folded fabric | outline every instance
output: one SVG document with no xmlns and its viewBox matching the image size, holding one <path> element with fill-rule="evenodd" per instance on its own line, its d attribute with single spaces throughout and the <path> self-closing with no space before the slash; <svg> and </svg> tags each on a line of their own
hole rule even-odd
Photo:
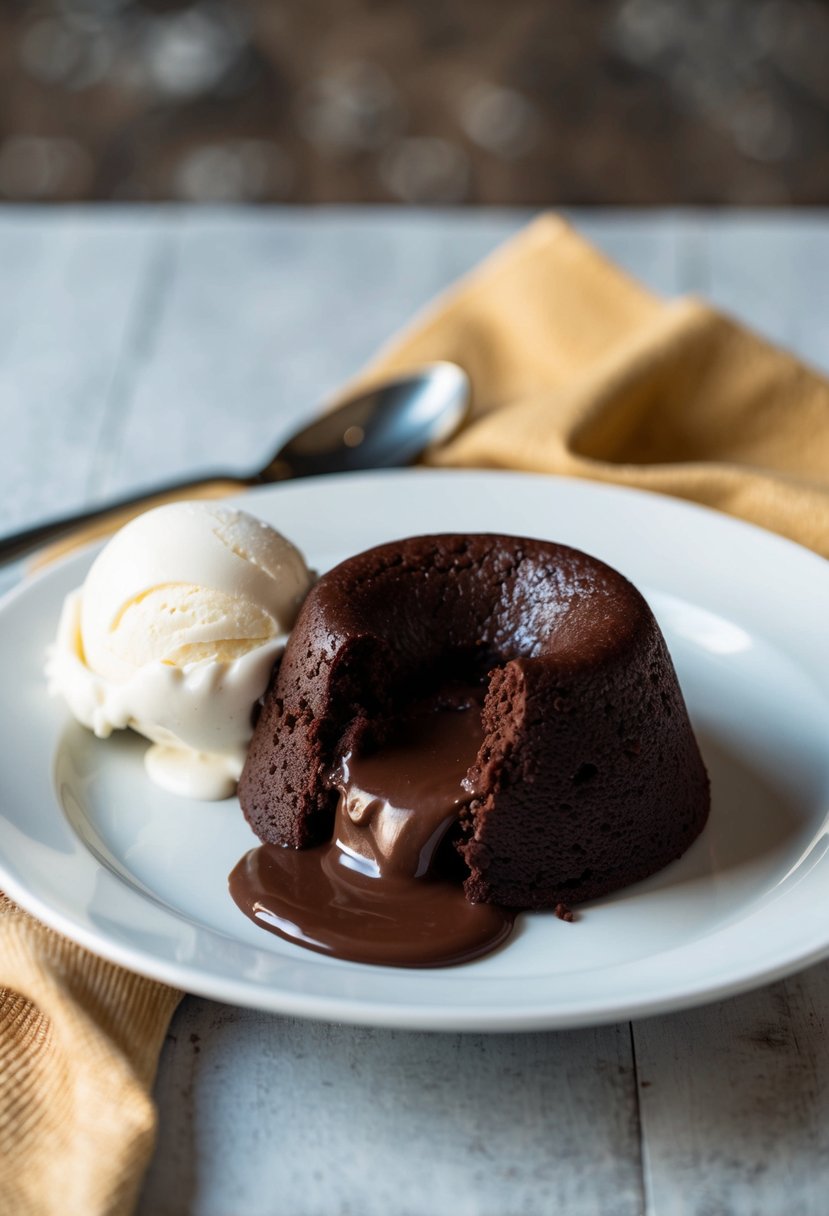
<svg viewBox="0 0 829 1216">
<path fill-rule="evenodd" d="M 727 317 L 691 298 L 665 304 L 626 276 L 555 216 L 542 216 L 464 279 L 378 356 L 361 379 L 369 381 L 427 361 L 446 358 L 462 364 L 473 381 L 473 410 L 469 426 L 429 460 L 437 465 L 498 467 L 616 482 L 689 499 L 749 520 L 829 556 L 829 381 Z"/>
<path fill-rule="evenodd" d="M 149 1095 L 167 1025 L 181 993 L 107 963 L 43 926 L 0 895 L 0 988 L 0 1212 L 16 1216 L 122 1216 L 132 1210 L 154 1140 L 155 1112 Z"/>
<path fill-rule="evenodd" d="M 545 215 L 435 304 L 375 360 L 361 379 L 367 381 L 434 359 L 454 359 L 469 372 L 473 388 L 472 418 L 461 434 L 429 459 L 438 465 L 502 467 L 612 481 L 691 499 L 758 523 L 829 556 L 829 382 L 733 322 L 693 299 L 664 304 L 613 267 L 558 218 Z M 180 993 L 104 963 L 0 899 L 0 1211 L 22 1216 L 124 1216 L 133 1206 L 153 1142 L 154 1114 L 149 1094 L 164 1033 Z"/>
</svg>

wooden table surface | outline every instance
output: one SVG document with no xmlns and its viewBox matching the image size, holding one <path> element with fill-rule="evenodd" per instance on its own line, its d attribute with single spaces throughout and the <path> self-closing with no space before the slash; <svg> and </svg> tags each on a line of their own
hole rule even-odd
<svg viewBox="0 0 829 1216">
<path fill-rule="evenodd" d="M 672 1016 L 572 1032 L 497 1036 L 398 1032 L 307 1022 L 186 998 L 173 1020 L 154 1092 L 161 1112 L 158 1145 L 138 1209 L 142 1216 L 404 1216 L 574 1216 L 812 1214 L 829 1213 L 829 963 L 748 995 Z M 525 213 L 376 210 L 6 209 L 0 211 L 0 530 L 146 483 L 220 464 L 250 468 L 423 304 L 526 220 Z M 697 291 L 829 371 L 829 213 L 579 212 L 572 218 L 591 240 L 651 286 L 667 295 Z"/>
</svg>

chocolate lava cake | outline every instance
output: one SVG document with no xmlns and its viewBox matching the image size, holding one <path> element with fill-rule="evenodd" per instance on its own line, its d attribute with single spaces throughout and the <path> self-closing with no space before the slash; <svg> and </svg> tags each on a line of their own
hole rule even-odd
<svg viewBox="0 0 829 1216">
<path fill-rule="evenodd" d="M 519 908 L 548 908 L 598 897 L 648 876 L 681 855 L 699 834 L 709 813 L 709 783 L 664 639 L 644 598 L 624 577 L 594 557 L 555 543 L 490 534 L 448 534 L 405 539 L 353 556 L 322 577 L 309 594 L 263 702 L 239 788 L 243 812 L 261 841 L 300 849 L 330 838 L 338 799 L 336 776 L 342 757 L 380 751 L 417 703 L 457 681 L 481 685 L 483 742 L 469 764 L 456 823 L 445 841 L 445 854 L 455 858 L 468 900 Z"/>
</svg>

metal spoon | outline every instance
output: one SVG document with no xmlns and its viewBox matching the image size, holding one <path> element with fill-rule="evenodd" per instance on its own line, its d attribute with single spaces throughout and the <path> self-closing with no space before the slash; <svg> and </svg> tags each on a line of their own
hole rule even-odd
<svg viewBox="0 0 829 1216">
<path fill-rule="evenodd" d="M 172 495 L 219 480 L 236 484 L 240 489 L 298 477 L 368 469 L 397 467 L 409 464 L 427 448 L 450 437 L 462 423 L 469 405 L 469 382 L 465 371 L 451 362 L 437 362 L 381 384 L 346 400 L 293 435 L 260 471 L 250 476 L 216 473 L 162 485 L 85 512 L 52 520 L 0 539 L 0 565 L 23 557 L 42 545 L 84 525 L 163 495 Z"/>
</svg>

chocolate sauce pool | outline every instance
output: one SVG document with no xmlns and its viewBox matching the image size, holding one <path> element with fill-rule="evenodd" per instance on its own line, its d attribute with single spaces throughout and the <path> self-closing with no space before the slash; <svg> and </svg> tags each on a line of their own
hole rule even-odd
<svg viewBox="0 0 829 1216">
<path fill-rule="evenodd" d="M 341 792 L 331 842 L 304 851 L 265 845 L 250 851 L 230 873 L 229 890 L 239 908 L 259 925 L 295 943 L 319 952 L 358 962 L 412 967 L 441 966 L 465 962 L 491 951 L 510 934 L 515 914 L 494 905 L 468 903 L 459 884 L 434 875 L 433 865 L 438 848 L 471 795 L 462 783 L 482 741 L 480 688 L 440 694 L 413 717 L 398 740 L 367 756 L 345 755 L 331 782 Z"/>
</svg>

